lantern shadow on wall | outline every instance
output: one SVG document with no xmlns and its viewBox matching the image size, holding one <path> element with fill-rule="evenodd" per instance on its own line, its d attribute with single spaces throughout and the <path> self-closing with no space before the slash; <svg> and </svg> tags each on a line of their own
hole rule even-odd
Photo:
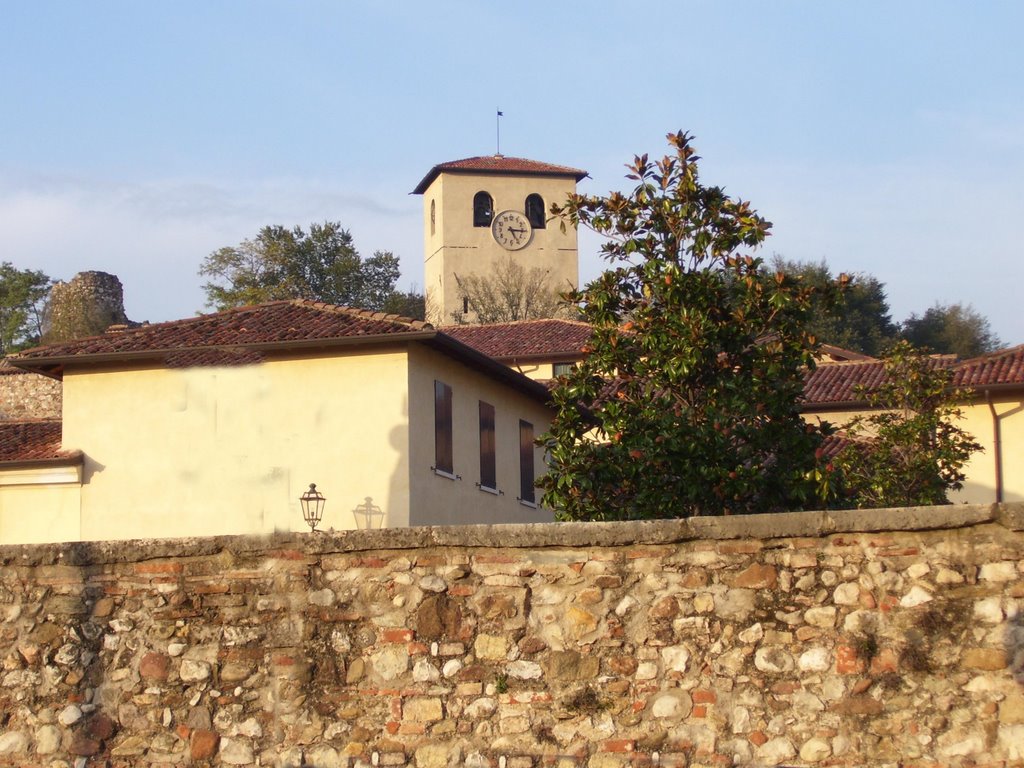
<svg viewBox="0 0 1024 768">
<path fill-rule="evenodd" d="M 383 528 L 384 514 L 382 509 L 373 503 L 372 497 L 367 496 L 362 504 L 357 505 L 352 511 L 355 519 L 357 529 L 361 529 L 365 530 Z"/>
</svg>

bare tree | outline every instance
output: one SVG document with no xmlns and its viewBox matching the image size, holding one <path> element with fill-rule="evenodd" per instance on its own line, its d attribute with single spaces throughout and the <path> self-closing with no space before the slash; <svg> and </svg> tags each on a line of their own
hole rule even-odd
<svg viewBox="0 0 1024 768">
<path fill-rule="evenodd" d="M 452 318 L 456 324 L 507 322 L 545 318 L 566 317 L 570 315 L 570 308 L 560 295 L 558 290 L 550 285 L 548 271 L 535 267 L 526 269 L 510 255 L 506 259 L 498 263 L 491 275 L 480 275 L 454 276 L 465 300 L 466 313 L 456 311 L 452 313 Z"/>
</svg>

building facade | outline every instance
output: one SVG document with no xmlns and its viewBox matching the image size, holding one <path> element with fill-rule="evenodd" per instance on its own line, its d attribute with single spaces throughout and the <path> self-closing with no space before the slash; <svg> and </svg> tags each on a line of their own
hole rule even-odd
<svg viewBox="0 0 1024 768">
<path fill-rule="evenodd" d="M 546 388 L 421 322 L 311 302 L 277 302 L 33 349 L 15 360 L 20 367 L 63 380 L 62 434 L 58 443 L 41 435 L 31 455 L 23 447 L 0 464 L 0 543 L 218 535 L 305 529 L 298 498 L 314 482 L 328 499 L 323 528 L 347 529 L 374 523 L 392 527 L 552 520 L 552 514 L 541 507 L 532 481 L 544 471 L 543 452 L 533 442 L 550 424 Z"/>
</svg>

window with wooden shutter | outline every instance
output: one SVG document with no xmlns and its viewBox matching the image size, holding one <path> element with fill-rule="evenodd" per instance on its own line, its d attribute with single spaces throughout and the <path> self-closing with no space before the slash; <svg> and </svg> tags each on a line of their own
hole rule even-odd
<svg viewBox="0 0 1024 768">
<path fill-rule="evenodd" d="M 521 419 L 519 423 L 520 439 L 519 449 L 520 457 L 520 491 L 519 502 L 531 505 L 536 505 L 534 485 L 535 481 L 534 454 L 534 429 L 532 424 Z"/>
<path fill-rule="evenodd" d="M 480 487 L 483 489 L 497 491 L 496 473 L 495 409 L 493 405 L 480 400 L 479 405 L 479 433 L 480 455 Z"/>
<path fill-rule="evenodd" d="M 453 456 L 452 396 L 452 390 L 450 386 L 440 381 L 435 380 L 435 465 L 434 470 L 450 475 L 454 475 Z"/>
</svg>

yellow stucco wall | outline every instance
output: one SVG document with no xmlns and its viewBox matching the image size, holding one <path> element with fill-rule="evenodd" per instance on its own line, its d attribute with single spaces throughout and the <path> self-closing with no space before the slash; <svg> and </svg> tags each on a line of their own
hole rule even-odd
<svg viewBox="0 0 1024 768">
<path fill-rule="evenodd" d="M 408 515 L 407 418 L 407 358 L 403 348 L 388 352 L 350 353 L 343 357 L 279 360 L 253 366 L 141 370 L 65 375 L 63 446 L 85 452 L 81 538 L 94 539 L 245 533 L 306 529 L 297 498 L 314 481 L 328 499 L 322 528 L 356 528 L 352 509 L 368 496 L 387 513 L 390 525 L 405 525 Z"/>
<path fill-rule="evenodd" d="M 445 356 L 424 348 L 412 348 L 411 355 L 409 390 L 410 394 L 410 485 L 413 501 L 410 517 L 410 525 L 436 524 L 443 525 L 483 523 L 518 523 L 552 521 L 553 515 L 549 509 L 527 507 L 516 500 L 520 489 L 519 466 L 519 418 L 533 423 L 536 437 L 548 428 L 551 416 L 547 407 Z M 436 474 L 430 469 L 435 463 L 434 420 L 434 380 L 439 380 L 452 387 L 454 473 L 462 479 L 453 480 Z M 479 400 L 495 405 L 497 484 L 502 496 L 479 490 Z M 534 447 L 535 476 L 540 477 L 545 471 L 543 450 Z"/>
<path fill-rule="evenodd" d="M 49 468 L 17 469 L 0 471 L 0 544 L 17 544 L 59 541 L 72 541 L 80 539 L 80 508 L 81 474 L 78 467 L 53 467 Z"/>
<path fill-rule="evenodd" d="M 190 536 L 306 530 L 298 498 L 313 481 L 328 499 L 321 528 L 357 528 L 357 509 L 368 498 L 383 513 L 385 526 L 551 521 L 551 512 L 519 504 L 519 418 L 532 422 L 537 436 L 547 428 L 550 416 L 546 406 L 449 357 L 416 343 L 327 357 L 274 360 L 251 366 L 65 372 L 63 448 L 81 450 L 85 458 L 80 475 L 55 477 L 54 470 L 0 471 L 0 543 Z M 454 469 L 463 479 L 453 480 L 434 474 L 434 380 L 442 380 L 453 388 Z M 495 405 L 498 496 L 479 491 L 479 403 L 480 399 Z M 544 472 L 543 451 L 534 448 L 535 475 Z"/>
<path fill-rule="evenodd" d="M 963 407 L 964 420 L 959 424 L 976 438 L 985 448 L 984 452 L 975 454 L 966 468 L 967 479 L 962 490 L 952 498 L 956 502 L 979 503 L 996 502 L 996 459 L 999 452 L 1001 460 L 1003 495 L 1002 502 L 1024 501 L 1024 402 L 1024 395 L 1010 395 L 994 396 L 992 404 L 999 423 L 1001 447 L 997 453 L 995 441 L 995 427 L 992 408 L 984 401 L 973 402 Z"/>
<path fill-rule="evenodd" d="M 530 244 L 521 250 L 508 252 L 494 241 L 490 227 L 473 227 L 473 199 L 477 192 L 486 191 L 493 197 L 495 214 L 505 210 L 525 211 L 525 198 L 532 193 L 542 195 L 547 212 L 553 202 L 563 203 L 576 188 L 573 178 L 552 178 L 527 176 L 441 173 L 424 194 L 424 234 L 425 288 L 429 320 L 438 324 L 452 323 L 452 313 L 462 309 L 462 299 L 454 275 L 487 274 L 510 253 L 528 270 L 536 266 L 549 271 L 549 286 L 559 290 L 577 286 L 578 277 L 577 232 L 569 226 L 563 234 L 557 222 L 549 223 L 545 229 L 535 229 Z M 431 222 L 431 204 L 435 210 L 433 228 Z"/>
<path fill-rule="evenodd" d="M 527 364 L 510 363 L 510 367 L 528 377 L 535 380 L 545 381 L 553 378 L 553 362 L 536 362 Z"/>
</svg>

